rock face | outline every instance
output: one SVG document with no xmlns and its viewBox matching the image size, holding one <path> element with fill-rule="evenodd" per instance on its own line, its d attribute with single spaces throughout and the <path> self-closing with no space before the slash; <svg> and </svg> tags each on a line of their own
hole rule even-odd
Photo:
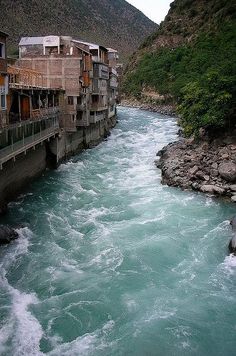
<svg viewBox="0 0 236 356">
<path fill-rule="evenodd" d="M 203 140 L 197 142 L 192 139 L 185 139 L 169 144 L 156 154 L 161 158 L 155 162 L 157 167 L 162 170 L 162 182 L 171 186 L 176 186 L 186 189 L 191 189 L 214 195 L 231 197 L 232 202 L 236 202 L 236 174 L 236 137 L 233 137 L 229 140 L 223 140 L 216 139 L 211 141 Z"/>
<path fill-rule="evenodd" d="M 0 226 L 0 245 L 7 244 L 11 242 L 13 240 L 17 239 L 19 237 L 17 232 L 13 229 L 7 226 L 1 225 Z"/>
</svg>

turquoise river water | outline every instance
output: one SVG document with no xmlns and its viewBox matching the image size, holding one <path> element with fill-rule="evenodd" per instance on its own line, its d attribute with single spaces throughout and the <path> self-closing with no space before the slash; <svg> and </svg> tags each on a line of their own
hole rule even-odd
<svg viewBox="0 0 236 356">
<path fill-rule="evenodd" d="M 11 204 L 9 214 L 1 222 L 13 225 L 23 224 L 18 241 L 0 249 L 0 356 L 33 356 L 37 355 L 64 356 L 90 355 L 97 356 L 207 355 L 212 356 L 236 354 L 236 258 L 227 255 L 227 245 L 231 236 L 229 220 L 236 212 L 235 205 L 192 192 L 187 192 L 161 185 L 161 174 L 154 164 L 156 152 L 169 142 L 177 139 L 177 128 L 175 119 L 135 109 L 119 108 L 119 122 L 109 138 L 94 149 L 86 151 L 60 166 L 57 171 L 49 171 L 29 187 L 27 193 Z"/>
</svg>

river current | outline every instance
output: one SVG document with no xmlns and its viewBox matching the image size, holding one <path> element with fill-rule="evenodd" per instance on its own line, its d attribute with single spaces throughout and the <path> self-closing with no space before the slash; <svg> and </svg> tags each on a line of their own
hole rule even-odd
<svg viewBox="0 0 236 356">
<path fill-rule="evenodd" d="M 10 205 L 9 215 L 1 221 L 15 226 L 21 223 L 23 227 L 18 229 L 21 237 L 18 241 L 0 249 L 0 356 L 33 356 L 46 354 L 52 356 L 78 356 L 83 355 L 104 356 L 215 355 L 234 355 L 236 348 L 236 258 L 227 255 L 227 245 L 231 236 L 229 220 L 236 212 L 235 205 L 197 193 L 184 191 L 161 185 L 161 174 L 154 164 L 156 152 L 168 143 L 177 139 L 177 125 L 173 118 L 129 108 L 119 108 L 119 122 L 109 138 L 94 149 L 86 151 L 60 166 L 57 171 L 49 171 L 28 188 L 28 192 Z"/>
</svg>

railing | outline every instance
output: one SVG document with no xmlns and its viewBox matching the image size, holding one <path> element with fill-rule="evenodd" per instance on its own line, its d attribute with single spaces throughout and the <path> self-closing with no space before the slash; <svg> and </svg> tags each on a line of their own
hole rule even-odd
<svg viewBox="0 0 236 356">
<path fill-rule="evenodd" d="M 42 88 L 43 86 L 44 79 L 43 74 L 39 72 L 34 70 L 8 65 L 9 85 L 10 87 L 14 88 L 19 87 L 24 88 L 24 87 L 28 88 L 33 87 L 38 87 Z"/>
<path fill-rule="evenodd" d="M 32 110 L 32 118 L 35 119 L 42 118 L 42 119 L 46 117 L 52 117 L 56 115 L 60 112 L 60 107 L 51 107 L 47 108 L 43 108 Z"/>
<path fill-rule="evenodd" d="M 31 112 L 24 113 L 25 118 L 22 118 L 20 114 L 16 113 L 12 113 L 12 112 L 4 114 L 0 112 L 0 128 L 10 128 L 19 126 L 32 121 L 38 121 L 46 118 L 50 118 L 57 117 L 60 112 L 61 112 L 61 108 L 58 106 L 56 107 L 44 108 L 32 110 Z"/>
<path fill-rule="evenodd" d="M 37 133 L 27 137 L 23 137 L 23 139 L 16 142 L 4 148 L 0 149 L 0 167 L 2 170 L 2 164 L 22 153 L 42 142 L 59 133 L 59 124 L 57 119 L 52 126 Z"/>
<path fill-rule="evenodd" d="M 109 106 L 103 103 L 92 103 L 91 106 L 90 110 L 93 111 L 102 111 L 107 109 L 108 107 Z"/>
</svg>

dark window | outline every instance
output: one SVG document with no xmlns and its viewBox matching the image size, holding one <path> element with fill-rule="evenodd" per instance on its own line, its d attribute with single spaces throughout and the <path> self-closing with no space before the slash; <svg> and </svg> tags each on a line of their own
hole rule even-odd
<svg viewBox="0 0 236 356">
<path fill-rule="evenodd" d="M 92 98 L 92 103 L 98 103 L 99 101 L 99 96 L 97 95 L 93 95 Z"/>
<path fill-rule="evenodd" d="M 1 108 L 4 109 L 6 108 L 6 99 L 5 95 L 1 95 Z"/>
<path fill-rule="evenodd" d="M 74 103 L 74 97 L 72 96 L 68 96 L 68 105 L 73 105 Z"/>
<path fill-rule="evenodd" d="M 5 45 L 2 43 L 0 43 L 0 58 L 5 58 Z"/>
</svg>

